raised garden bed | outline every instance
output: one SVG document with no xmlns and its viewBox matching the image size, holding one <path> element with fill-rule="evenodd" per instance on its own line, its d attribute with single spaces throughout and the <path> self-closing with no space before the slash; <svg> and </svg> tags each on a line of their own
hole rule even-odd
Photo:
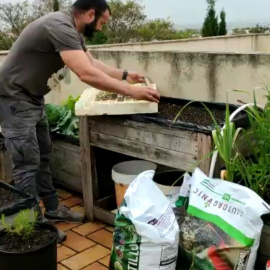
<svg viewBox="0 0 270 270">
<path fill-rule="evenodd" d="M 80 156 L 80 152 L 79 139 L 55 133 L 52 137 L 53 146 L 51 160 L 51 170 L 55 183 L 56 183 L 76 191 L 82 193 L 81 167 Z M 3 138 L 0 138 L 0 179 L 7 183 L 12 183 L 12 162 L 10 157 L 8 154 L 4 145 Z"/>
<path fill-rule="evenodd" d="M 166 98 L 162 97 L 159 104 L 159 112 L 156 114 L 150 114 L 132 115 L 130 118 L 135 121 L 143 122 L 148 123 L 154 123 L 162 126 L 166 126 L 175 129 L 184 129 L 204 133 L 210 135 L 214 127 L 214 122 L 204 105 L 210 110 L 218 124 L 221 126 L 224 124 L 226 103 L 215 103 L 203 102 L 203 104 L 200 102 L 195 102 L 185 106 L 191 101 L 171 98 Z M 243 113 L 238 114 L 234 121 L 237 126 L 246 127 L 248 124 L 246 113 L 242 112 Z M 240 106 L 234 105 L 229 106 L 231 113 L 235 111 Z M 180 111 L 182 112 L 177 119 L 175 119 Z"/>
<path fill-rule="evenodd" d="M 82 182 L 81 169 L 80 152 L 79 139 L 59 134 L 53 134 L 52 137 L 53 146 L 50 166 L 52 175 L 55 183 L 59 184 L 63 186 L 76 191 L 82 193 Z"/>
<path fill-rule="evenodd" d="M 12 163 L 9 155 L 6 150 L 4 139 L 1 133 L 0 135 L 0 180 L 1 180 L 7 183 L 11 183 L 12 181 Z"/>
</svg>

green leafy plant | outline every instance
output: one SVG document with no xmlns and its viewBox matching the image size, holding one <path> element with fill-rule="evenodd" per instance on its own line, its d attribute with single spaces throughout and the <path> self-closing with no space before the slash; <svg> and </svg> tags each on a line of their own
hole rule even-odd
<svg viewBox="0 0 270 270">
<path fill-rule="evenodd" d="M 265 197 L 270 185 L 270 101 L 270 89 L 268 86 L 267 91 L 267 102 L 264 109 L 257 105 L 257 101 L 254 93 L 254 106 L 250 106 L 245 109 L 250 125 L 250 127 L 246 130 L 242 128 L 236 128 L 234 123 L 230 121 L 230 111 L 228 101 L 226 104 L 225 123 L 223 127 L 219 126 L 213 115 L 207 106 L 201 102 L 212 118 L 214 125 L 214 129 L 212 132 L 212 136 L 215 148 L 214 150 L 202 158 L 196 165 L 210 156 L 216 150 L 224 163 L 226 171 L 224 180 L 237 182 L 243 184 L 255 192 L 263 198 Z M 183 107 L 181 111 L 178 113 L 173 122 L 174 123 L 181 114 L 184 109 L 195 101 L 191 101 Z M 232 90 L 239 92 L 244 92 L 246 91 Z M 180 180 L 179 178 L 176 182 Z"/>
<path fill-rule="evenodd" d="M 243 136 L 246 142 L 248 142 L 248 152 L 245 156 L 245 153 L 239 152 L 234 162 L 235 169 L 238 173 L 238 178 L 244 181 L 245 185 L 250 188 L 264 199 L 270 182 L 270 132 L 269 134 L 270 127 L 270 111 L 268 107 L 270 102 L 270 94 L 269 89 L 267 89 L 268 93 L 267 98 L 268 100 L 263 110 L 258 107 L 255 95 L 254 93 L 254 106 L 247 108 L 247 112 L 250 125 L 249 130 L 243 132 Z"/>
<path fill-rule="evenodd" d="M 61 105 L 46 104 L 45 108 L 49 123 L 51 132 L 56 132 L 61 134 L 78 138 L 79 128 L 79 119 L 75 114 L 75 105 L 78 100 L 81 97 L 74 98 L 70 95 L 67 100 L 60 106 Z"/>
<path fill-rule="evenodd" d="M 211 117 L 214 125 L 214 130 L 212 131 L 212 135 L 215 147 L 225 164 L 227 171 L 227 175 L 226 180 L 233 181 L 234 175 L 234 170 L 235 170 L 233 162 L 237 154 L 235 150 L 236 146 L 237 139 L 241 131 L 241 128 L 235 129 L 235 124 L 230 122 L 230 111 L 228 102 L 227 101 L 226 107 L 225 120 L 225 124 L 222 128 L 217 122 L 213 114 L 209 108 L 202 102 L 200 102 L 204 107 Z M 196 101 L 191 101 L 185 105 L 179 112 L 173 121 L 172 126 L 180 116 L 182 112 L 186 107 L 195 102 Z M 207 158 L 208 158 L 214 153 L 215 149 L 209 153 L 196 163 L 195 166 L 196 166 Z M 176 180 L 179 181 L 180 179 Z M 194 166 L 191 167 L 194 168 Z M 228 96 L 227 99 L 228 100 Z"/>
<path fill-rule="evenodd" d="M 37 212 L 32 212 L 31 210 L 27 209 L 26 210 L 20 211 L 20 213 L 15 217 L 13 225 L 8 225 L 5 220 L 5 216 L 3 214 L 1 220 L 1 221 L 5 231 L 9 234 L 15 234 L 19 236 L 23 239 L 25 239 L 29 238 L 34 231 L 35 229 L 35 225 L 37 220 L 37 216 L 38 216 Z"/>
</svg>

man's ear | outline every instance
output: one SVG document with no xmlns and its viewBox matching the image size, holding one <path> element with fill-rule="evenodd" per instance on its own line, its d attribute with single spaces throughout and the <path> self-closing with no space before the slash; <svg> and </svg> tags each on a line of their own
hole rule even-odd
<svg viewBox="0 0 270 270">
<path fill-rule="evenodd" d="M 94 9 L 90 9 L 90 10 L 86 12 L 88 17 L 92 19 L 90 20 L 93 20 L 94 22 L 95 18 L 95 14 L 96 16 L 95 11 Z"/>
</svg>

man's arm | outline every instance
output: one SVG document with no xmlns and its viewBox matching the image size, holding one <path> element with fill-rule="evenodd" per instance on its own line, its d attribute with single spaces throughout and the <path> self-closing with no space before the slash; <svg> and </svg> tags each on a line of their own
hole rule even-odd
<svg viewBox="0 0 270 270">
<path fill-rule="evenodd" d="M 113 67 L 109 66 L 98 60 L 92 57 L 91 53 L 88 51 L 86 51 L 86 54 L 88 58 L 92 64 L 93 66 L 107 74 L 109 76 L 118 80 L 122 80 L 123 74 L 123 70 Z"/>
<path fill-rule="evenodd" d="M 111 92 L 117 93 L 122 95 L 129 96 L 133 97 L 134 99 L 151 101 L 154 102 L 158 102 L 160 96 L 156 90 L 150 87 L 138 86 L 132 86 L 128 84 L 122 82 L 116 79 L 112 78 L 100 70 L 95 67 L 89 60 L 87 56 L 83 50 L 66 50 L 60 52 L 61 57 L 66 66 L 72 70 L 80 79 L 81 81 L 98 89 Z"/>
</svg>

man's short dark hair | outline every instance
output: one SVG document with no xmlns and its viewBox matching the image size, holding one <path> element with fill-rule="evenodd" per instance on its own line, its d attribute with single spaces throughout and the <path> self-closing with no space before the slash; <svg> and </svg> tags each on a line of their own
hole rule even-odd
<svg viewBox="0 0 270 270">
<path fill-rule="evenodd" d="M 111 10 L 106 0 L 77 0 L 73 3 L 72 7 L 75 11 L 83 13 L 89 11 L 87 10 L 93 9 L 99 14 L 100 14 L 108 10 L 111 15 Z"/>
</svg>

